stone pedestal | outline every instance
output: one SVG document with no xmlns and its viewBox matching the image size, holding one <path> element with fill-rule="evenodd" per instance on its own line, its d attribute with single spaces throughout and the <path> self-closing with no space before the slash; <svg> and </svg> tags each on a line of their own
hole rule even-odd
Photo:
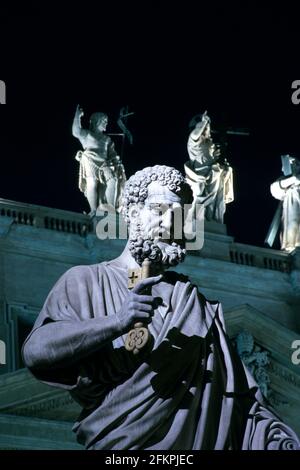
<svg viewBox="0 0 300 470">
<path fill-rule="evenodd" d="M 230 261 L 230 246 L 234 240 L 234 238 L 227 235 L 227 228 L 225 224 L 214 222 L 208 222 L 204 221 L 204 240 L 202 250 L 192 251 L 192 254 L 204 258 L 214 258 L 219 260 Z"/>
</svg>

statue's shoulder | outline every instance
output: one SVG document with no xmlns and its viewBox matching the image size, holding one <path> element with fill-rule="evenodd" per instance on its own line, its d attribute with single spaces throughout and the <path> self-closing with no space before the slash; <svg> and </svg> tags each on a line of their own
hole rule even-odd
<svg viewBox="0 0 300 470">
<path fill-rule="evenodd" d="M 69 282 L 76 281 L 80 281 L 85 284 L 89 284 L 90 282 L 97 281 L 101 275 L 105 270 L 105 263 L 97 263 L 99 264 L 87 265 L 78 265 L 71 268 L 62 276 L 65 280 Z"/>
</svg>

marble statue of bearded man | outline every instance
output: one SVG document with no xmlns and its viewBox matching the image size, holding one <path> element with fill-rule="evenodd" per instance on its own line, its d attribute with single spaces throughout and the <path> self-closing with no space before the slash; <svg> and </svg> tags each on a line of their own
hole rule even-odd
<svg viewBox="0 0 300 470">
<path fill-rule="evenodd" d="M 212 449 L 270 449 L 299 448 L 299 440 L 292 430 L 282 423 L 265 405 L 256 383 L 244 366 L 227 336 L 220 302 L 209 302 L 186 277 L 168 269 L 183 261 L 186 253 L 183 240 L 174 239 L 174 212 L 192 200 L 191 189 L 179 171 L 166 166 L 155 166 L 138 172 L 127 181 L 124 192 L 123 209 L 129 225 L 129 239 L 122 254 L 117 259 L 90 266 L 79 266 L 71 268 L 60 278 L 50 293 L 23 348 L 23 357 L 27 366 L 38 379 L 51 385 L 67 390 L 82 407 L 82 411 L 73 428 L 79 442 L 90 450 L 189 450 Z M 126 349 L 127 334 L 138 321 L 147 327 L 150 337 L 144 348 L 137 355 Z M 128 290 L 128 269 L 138 272 L 144 260 L 150 260 L 154 275 L 139 281 L 132 290 Z"/>
</svg>

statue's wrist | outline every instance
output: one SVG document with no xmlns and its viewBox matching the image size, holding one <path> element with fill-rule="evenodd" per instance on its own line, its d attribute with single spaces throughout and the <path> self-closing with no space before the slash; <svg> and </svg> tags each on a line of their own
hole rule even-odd
<svg viewBox="0 0 300 470">
<path fill-rule="evenodd" d="M 121 335 L 127 332 L 129 328 L 127 327 L 127 323 L 123 317 L 117 313 L 116 316 L 116 332 L 120 335 Z"/>
</svg>

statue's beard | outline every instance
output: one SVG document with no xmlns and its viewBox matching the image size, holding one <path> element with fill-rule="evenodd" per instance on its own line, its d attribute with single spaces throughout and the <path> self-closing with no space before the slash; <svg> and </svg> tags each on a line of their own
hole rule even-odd
<svg viewBox="0 0 300 470">
<path fill-rule="evenodd" d="M 172 266 L 175 266 L 181 262 L 183 262 L 186 255 L 186 249 L 176 242 L 172 240 L 164 240 L 160 238 L 155 238 L 147 237 L 143 234 L 141 229 L 138 228 L 129 238 L 129 249 L 131 254 L 137 263 L 141 266 L 145 259 L 150 259 L 152 266 L 158 270 L 167 269 Z"/>
</svg>

